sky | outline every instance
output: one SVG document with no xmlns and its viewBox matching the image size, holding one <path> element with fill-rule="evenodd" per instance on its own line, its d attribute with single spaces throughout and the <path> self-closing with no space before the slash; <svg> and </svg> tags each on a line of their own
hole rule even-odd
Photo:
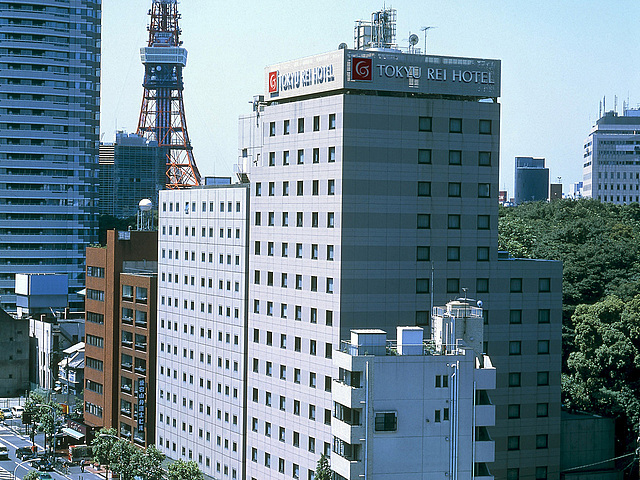
<svg viewBox="0 0 640 480">
<path fill-rule="evenodd" d="M 421 37 L 417 47 L 424 49 L 424 34 L 420 27 L 431 26 L 426 42 L 428 54 L 500 59 L 502 63 L 500 186 L 513 196 L 514 156 L 546 157 L 552 182 L 561 177 L 565 193 L 573 182 L 582 181 L 583 143 L 599 114 L 600 101 L 606 99 L 606 110 L 612 110 L 617 95 L 617 110 L 621 115 L 623 101 L 629 100 L 630 107 L 640 106 L 640 48 L 638 23 L 640 4 L 637 0 L 539 0 L 531 3 L 518 0 L 401 0 L 386 5 L 397 9 L 397 43 L 404 47 L 411 32 Z M 372 11 L 381 9 L 384 3 L 347 0 L 257 2 L 253 0 L 221 3 L 208 0 L 180 0 L 182 38 L 189 57 L 184 71 L 186 120 L 196 162 L 202 175 L 232 176 L 237 157 L 237 116 L 250 113 L 252 96 L 264 93 L 264 66 L 334 50 L 343 41 L 352 49 L 354 20 L 369 20 Z M 144 72 L 138 50 L 146 44 L 151 0 L 102 0 L 101 135 L 104 142 L 113 142 L 116 130 L 135 132 L 140 110 Z"/>
</svg>

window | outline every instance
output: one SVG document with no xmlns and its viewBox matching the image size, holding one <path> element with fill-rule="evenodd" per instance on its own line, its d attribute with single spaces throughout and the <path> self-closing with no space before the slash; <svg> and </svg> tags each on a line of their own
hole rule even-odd
<svg viewBox="0 0 640 480">
<path fill-rule="evenodd" d="M 301 243 L 296 243 L 296 258 L 302 258 L 302 252 L 303 254 L 302 245 Z"/>
<path fill-rule="evenodd" d="M 281 251 L 282 253 L 282 257 L 287 257 L 288 255 L 288 243 L 283 241 Z"/>
<path fill-rule="evenodd" d="M 320 117 L 318 116 L 314 116 L 313 119 L 313 131 L 319 131 L 320 129 Z"/>
<path fill-rule="evenodd" d="M 311 249 L 311 259 L 318 259 L 318 245 L 316 244 L 312 244 Z"/>
<path fill-rule="evenodd" d="M 537 346 L 537 350 L 538 354 L 549 354 L 549 348 L 550 348 L 549 344 L 549 340 L 538 340 Z"/>
<path fill-rule="evenodd" d="M 460 229 L 461 222 L 461 218 L 459 214 L 451 214 L 449 215 L 448 216 L 448 229 Z"/>
<path fill-rule="evenodd" d="M 334 294 L 334 285 L 333 278 L 327 278 L 326 281 L 326 293 L 332 294 L 333 292 Z"/>
<path fill-rule="evenodd" d="M 432 130 L 432 117 L 430 117 L 420 116 L 418 120 L 418 130 L 422 132 L 431 132 Z"/>
<path fill-rule="evenodd" d="M 548 435 L 546 434 L 539 434 L 537 435 L 536 436 L 536 449 L 544 449 L 548 448 Z"/>
<path fill-rule="evenodd" d="M 540 278 L 539 280 L 539 284 L 538 289 L 539 287 L 539 292 L 550 292 L 550 278 Z"/>
<path fill-rule="evenodd" d="M 269 152 L 268 162 L 269 166 L 275 166 L 275 152 Z"/>
<path fill-rule="evenodd" d="M 550 323 L 550 310 L 548 309 L 539 309 L 538 312 L 538 323 Z"/>
<path fill-rule="evenodd" d="M 490 166 L 491 164 L 491 152 L 482 151 L 478 153 L 478 165 L 481 166 Z"/>
<path fill-rule="evenodd" d="M 462 152 L 459 150 L 450 150 L 449 153 L 449 165 L 461 165 L 462 163 Z"/>
<path fill-rule="evenodd" d="M 548 415 L 548 403 L 538 403 L 536 409 L 536 413 L 537 417 L 547 417 Z"/>
<path fill-rule="evenodd" d="M 430 214 L 417 214 L 417 228 L 420 229 L 429 229 L 430 227 Z"/>
<path fill-rule="evenodd" d="M 334 113 L 330 114 L 329 115 L 329 127 L 328 125 L 329 130 L 332 130 L 336 128 L 336 114 Z"/>
<path fill-rule="evenodd" d="M 479 183 L 478 186 L 478 198 L 489 198 L 490 196 L 490 183 Z"/>
<path fill-rule="evenodd" d="M 299 227 L 303 227 L 303 218 L 304 220 L 303 212 L 297 212 L 296 217 L 296 226 Z"/>
<path fill-rule="evenodd" d="M 302 181 L 297 181 L 297 187 L 296 192 L 297 190 L 297 195 L 300 196 L 304 195 L 304 182 Z"/>
<path fill-rule="evenodd" d="M 283 134 L 285 135 L 289 135 L 290 131 L 290 120 L 284 120 L 283 125 Z"/>
<path fill-rule="evenodd" d="M 519 480 L 519 469 L 517 468 L 508 468 L 507 471 L 507 480 Z"/>
<path fill-rule="evenodd" d="M 518 404 L 512 404 L 508 405 L 508 418 L 511 419 L 515 419 L 520 418 L 520 405 Z"/>
<path fill-rule="evenodd" d="M 522 278 L 511 278 L 510 281 L 510 292 L 513 293 L 521 293 L 522 291 Z"/>
<path fill-rule="evenodd" d="M 255 196 L 261 196 L 261 183 L 259 182 L 258 181 L 255 185 Z M 223 208 L 223 203 L 221 203 L 221 208 Z"/>
<path fill-rule="evenodd" d="M 304 162 L 304 150 L 301 149 L 297 151 L 297 164 L 303 164 Z"/>
<path fill-rule="evenodd" d="M 485 230 L 490 228 L 490 216 L 488 215 L 478 215 L 477 220 L 477 229 L 480 230 Z"/>
<path fill-rule="evenodd" d="M 319 163 L 319 148 L 313 148 L 312 153 L 312 163 L 316 164 Z"/>
<path fill-rule="evenodd" d="M 451 197 L 460 197 L 461 195 L 461 183 L 459 182 L 449 182 L 448 185 L 448 196 Z"/>
<path fill-rule="evenodd" d="M 334 212 L 328 212 L 327 215 L 327 228 L 334 228 L 335 224 L 335 216 Z"/>
<path fill-rule="evenodd" d="M 334 146 L 328 148 L 328 162 L 331 163 L 335 162 L 336 158 L 336 151 Z"/>
<path fill-rule="evenodd" d="M 317 276 L 311 276 L 311 288 L 310 286 L 311 291 L 317 292 Z"/>
<path fill-rule="evenodd" d="M 460 118 L 450 118 L 449 121 L 449 132 L 452 133 L 462 133 L 462 119 Z"/>
<path fill-rule="evenodd" d="M 312 388 L 316 388 L 316 373 L 312 372 L 310 372 L 309 377 L 309 386 Z"/>
<path fill-rule="evenodd" d="M 545 386 L 549 385 L 549 372 L 547 371 L 537 372 L 537 385 L 540 386 Z"/>
<path fill-rule="evenodd" d="M 304 131 L 305 123 L 304 118 L 298 118 L 298 133 L 304 133 Z"/>
<path fill-rule="evenodd" d="M 397 431 L 397 412 L 375 412 L 375 431 Z"/>
<path fill-rule="evenodd" d="M 431 164 L 432 162 L 432 150 L 430 149 L 418 149 L 418 164 Z"/>
<path fill-rule="evenodd" d="M 274 226 L 275 224 L 275 213 L 273 212 L 268 212 L 268 226 Z"/>
<path fill-rule="evenodd" d="M 275 122 L 270 122 L 269 129 L 269 135 L 271 136 L 275 136 L 276 134 L 276 127 Z"/>
<path fill-rule="evenodd" d="M 459 279 L 457 278 L 448 278 L 447 281 L 447 293 L 459 293 L 460 288 L 459 285 Z"/>
<path fill-rule="evenodd" d="M 519 372 L 510 372 L 509 375 L 509 387 L 520 387 L 521 385 L 521 373 Z"/>
<path fill-rule="evenodd" d="M 418 196 L 431 196 L 431 182 L 418 182 Z"/>
<path fill-rule="evenodd" d="M 477 278 L 476 281 L 476 292 L 479 293 L 488 293 L 489 291 L 489 279 L 487 278 Z"/>
<path fill-rule="evenodd" d="M 283 164 L 284 166 L 289 165 L 289 160 L 290 156 L 289 151 L 283 151 Z"/>
<path fill-rule="evenodd" d="M 490 251 L 489 247 L 477 247 L 477 261 L 489 261 Z"/>
<path fill-rule="evenodd" d="M 492 132 L 492 124 L 491 120 L 482 119 L 480 120 L 479 121 L 479 134 L 491 134 Z"/>
<path fill-rule="evenodd" d="M 328 182 L 327 194 L 330 195 L 335 195 L 335 180 L 333 179 L 329 179 Z"/>
<path fill-rule="evenodd" d="M 255 212 L 255 224 L 256 226 L 260 226 L 261 224 L 261 212 Z M 222 234 L 222 229 L 221 232 Z"/>
<path fill-rule="evenodd" d="M 507 446 L 508 450 L 512 450 L 511 451 L 520 449 L 520 437 L 518 436 L 508 436 L 507 441 Z"/>
<path fill-rule="evenodd" d="M 275 183 L 273 182 L 269 182 L 268 187 L 268 195 L 270 196 L 274 196 L 275 194 Z"/>
<path fill-rule="evenodd" d="M 460 247 L 455 246 L 453 247 L 447 247 L 447 260 L 450 261 L 459 261 L 460 259 Z"/>
<path fill-rule="evenodd" d="M 522 322 L 522 310 L 517 310 L 513 309 L 515 310 L 510 310 L 509 323 L 512 324 L 521 324 Z"/>
<path fill-rule="evenodd" d="M 283 212 L 282 215 L 282 225 L 283 227 L 287 227 L 288 225 L 288 212 Z"/>
<path fill-rule="evenodd" d="M 521 355 L 521 341 L 510 341 L 509 344 L 509 355 Z"/>
<path fill-rule="evenodd" d="M 548 476 L 547 475 L 547 467 L 545 466 L 537 466 L 535 472 L 535 480 L 547 480 Z"/>
<path fill-rule="evenodd" d="M 418 246 L 417 249 L 417 256 L 416 260 L 419 261 L 429 261 L 430 259 L 430 247 L 426 246 Z"/>
<path fill-rule="evenodd" d="M 333 261 L 334 259 L 334 246 L 332 245 L 327 245 L 327 261 Z"/>
<path fill-rule="evenodd" d="M 422 294 L 429 293 L 429 279 L 427 278 L 420 278 L 416 279 L 416 293 L 418 294 Z"/>
</svg>

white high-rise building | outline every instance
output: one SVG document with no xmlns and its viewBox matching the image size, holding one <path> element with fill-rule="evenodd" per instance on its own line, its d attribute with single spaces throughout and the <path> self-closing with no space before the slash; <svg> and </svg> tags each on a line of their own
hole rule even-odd
<svg viewBox="0 0 640 480">
<path fill-rule="evenodd" d="M 495 442 L 495 462 L 486 465 L 495 478 L 557 479 L 559 474 L 561 319 L 561 263 L 514 259 L 498 250 L 498 170 L 500 115 L 500 61 L 494 60 L 448 57 L 403 53 L 388 46 L 376 49 L 345 49 L 266 67 L 264 74 L 265 93 L 255 98 L 253 113 L 240 118 L 238 177 L 248 189 L 246 284 L 246 357 L 245 398 L 237 400 L 244 408 L 243 453 L 238 459 L 238 479 L 312 478 L 322 452 L 339 462 L 346 459 L 335 440 L 336 406 L 331 394 L 340 369 L 334 363 L 334 353 L 353 330 L 376 328 L 389 332 L 404 324 L 429 328 L 431 308 L 466 294 L 484 302 L 484 352 L 490 354 L 496 370 L 496 420 L 489 433 Z M 170 421 L 158 419 L 164 452 L 171 458 L 199 459 L 200 440 L 181 431 L 199 416 L 174 406 Z M 207 465 L 206 456 L 200 467 L 215 478 L 225 478 L 224 462 Z M 168 205 L 185 195 L 199 195 L 207 189 L 193 189 L 189 192 L 163 192 L 161 197 Z M 185 377 L 185 402 L 199 391 Z M 218 319 L 198 312 L 197 301 L 194 315 L 205 324 Z M 180 328 L 171 342 L 191 340 Z M 223 399 L 215 391 L 206 393 L 212 405 Z M 160 211 L 160 226 L 177 214 Z M 160 234 L 161 250 L 165 242 L 183 240 Z M 223 416 L 211 428 L 227 429 Z M 159 389 L 168 381 L 166 374 L 158 374 Z M 170 284 L 161 281 L 159 299 Z M 401 443 L 389 455 L 403 455 Z"/>
<path fill-rule="evenodd" d="M 623 115 L 619 116 L 615 111 L 606 112 L 596 123 L 592 128 L 584 144 L 583 183 L 582 196 L 599 199 L 604 202 L 620 204 L 627 204 L 640 201 L 640 109 L 625 109 Z"/>
<path fill-rule="evenodd" d="M 248 190 L 244 185 L 160 191 L 159 251 L 158 255 L 159 281 L 158 314 L 156 440 L 158 448 L 168 457 L 195 460 L 206 475 L 217 478 L 243 478 L 245 393 L 247 330 L 247 245 L 249 233 L 247 226 Z"/>
</svg>

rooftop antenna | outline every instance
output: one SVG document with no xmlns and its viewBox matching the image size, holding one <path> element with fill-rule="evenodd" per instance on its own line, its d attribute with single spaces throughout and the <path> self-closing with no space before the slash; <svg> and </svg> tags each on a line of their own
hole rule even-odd
<svg viewBox="0 0 640 480">
<path fill-rule="evenodd" d="M 409 47 L 409 51 L 410 53 L 415 52 L 415 46 L 419 41 L 419 39 L 418 35 L 414 34 L 410 34 L 408 39 Z"/>
<path fill-rule="evenodd" d="M 424 46 L 425 56 L 427 53 L 427 34 L 428 30 L 433 29 L 438 27 L 435 26 L 422 26 L 420 30 L 424 32 L 425 40 L 425 48 Z"/>
</svg>

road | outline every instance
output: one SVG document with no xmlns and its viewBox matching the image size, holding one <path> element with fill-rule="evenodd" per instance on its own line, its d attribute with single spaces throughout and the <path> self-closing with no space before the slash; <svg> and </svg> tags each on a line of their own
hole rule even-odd
<svg viewBox="0 0 640 480">
<path fill-rule="evenodd" d="M 0 460 L 0 480 L 13 480 L 13 473 L 20 461 L 15 455 L 16 448 L 31 446 L 31 442 L 28 436 L 24 435 L 24 428 L 21 423 L 20 419 L 8 419 L 4 424 L 0 423 L 0 443 L 9 449 L 9 460 Z M 86 471 L 82 474 L 79 466 L 69 467 L 68 473 L 57 471 L 49 472 L 54 480 L 104 480 L 104 477 Z M 27 464 L 17 467 L 16 477 L 22 479 L 32 468 Z M 44 435 L 40 434 L 35 436 L 35 442 L 38 446 L 38 451 L 43 451 Z"/>
</svg>

